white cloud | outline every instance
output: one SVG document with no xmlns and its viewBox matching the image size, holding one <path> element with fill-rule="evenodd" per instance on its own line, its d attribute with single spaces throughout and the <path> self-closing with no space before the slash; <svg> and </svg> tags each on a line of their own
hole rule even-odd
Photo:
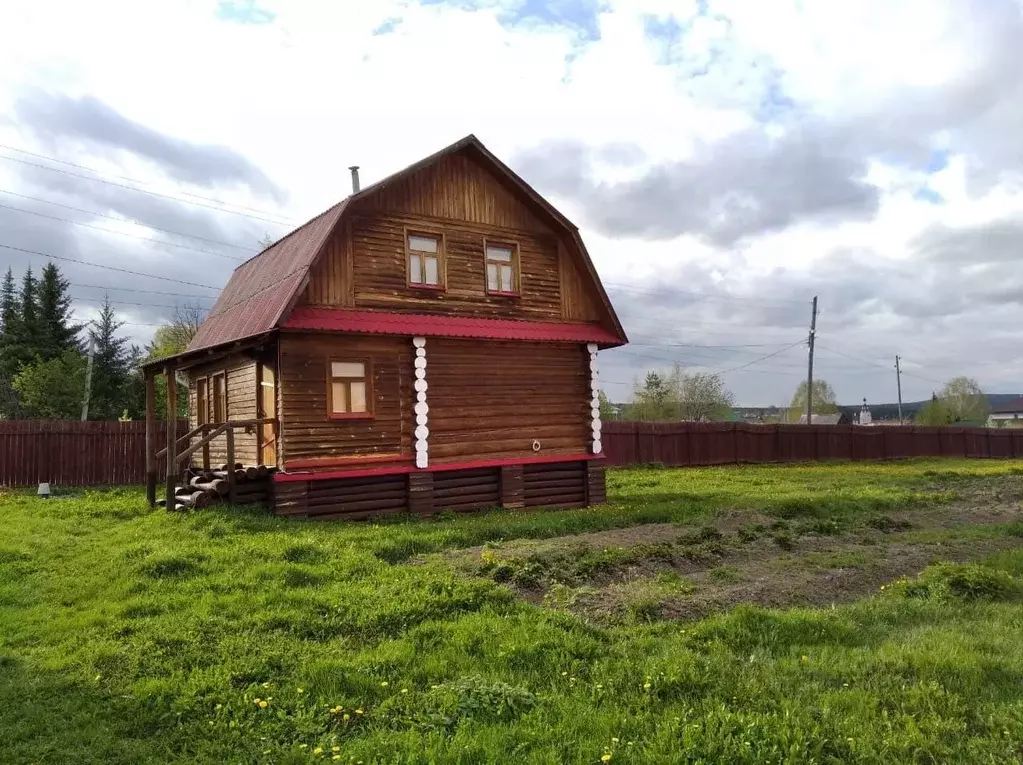
<svg viewBox="0 0 1023 765">
<path fill-rule="evenodd" d="M 866 219 L 799 220 L 721 250 L 689 232 L 661 242 L 599 233 L 576 198 L 554 199 L 579 224 L 606 281 L 654 289 L 675 273 L 686 275 L 676 289 L 731 293 L 736 301 L 704 301 L 698 314 L 664 315 L 642 325 L 695 343 L 772 341 L 804 331 L 801 319 L 788 329 L 752 324 L 743 299 L 808 301 L 810 294 L 768 294 L 773 285 L 813 289 L 813 277 L 842 259 L 835 251 L 861 253 L 850 285 L 837 285 L 853 295 L 890 268 L 923 269 L 914 241 L 933 226 L 972 227 L 1023 213 L 1022 158 L 1009 130 L 1023 125 L 1023 112 L 1012 101 L 1014 52 L 1001 36 L 1012 0 L 985 3 L 957 0 L 829 4 L 709 0 L 709 14 L 701 19 L 696 1 L 611 0 L 597 17 L 600 39 L 586 43 L 570 26 L 504 23 L 508 2 L 478 7 L 386 0 L 371 3 L 264 0 L 260 5 L 275 16 L 269 24 L 242 24 L 219 19 L 215 0 L 165 2 L 38 0 L 8 8 L 0 32 L 0 113 L 13 114 L 18 99 L 30 89 L 98 99 L 133 122 L 193 144 L 229 146 L 289 193 L 287 206 L 273 211 L 302 221 L 348 193 L 347 165 L 358 163 L 367 184 L 472 131 L 504 159 L 547 141 L 568 139 L 593 148 L 638 146 L 638 152 L 596 154 L 592 170 L 605 185 L 633 182 L 666 163 L 692 160 L 723 139 L 756 129 L 784 136 L 810 117 L 843 125 L 870 165 L 866 178 L 880 193 L 876 212 Z M 975 370 L 992 388 L 1023 389 L 1019 366 L 989 362 L 990 345 L 976 342 L 986 311 L 961 314 L 951 330 L 886 307 L 852 325 L 832 327 L 837 343 L 869 358 L 893 355 L 900 335 L 912 346 L 902 354 L 938 378 Z M 197 193 L 264 210 L 274 204 L 241 189 L 211 191 L 173 183 L 147 160 L 99 153 L 74 141 L 43 148 L 28 125 L 0 121 L 0 142 L 50 154 L 110 173 L 144 179 L 161 191 Z M 71 229 L 75 251 L 111 264 L 130 261 L 180 275 L 187 253 L 153 247 L 131 248 Z M 845 400 L 889 398 L 890 379 L 835 360 L 832 380 Z M 745 403 L 783 402 L 794 383 L 792 377 L 737 373 L 728 379 Z M 687 29 L 668 55 L 647 37 L 647 18 L 673 21 Z M 280 230 L 260 222 L 230 218 L 221 233 L 248 242 L 256 229 Z M 0 160 L 2 188 L 24 191 L 30 182 L 11 163 Z M 1009 303 L 997 309 L 1002 326 L 1023 324 L 1023 307 Z M 926 156 L 939 149 L 950 152 L 945 168 L 929 174 Z M 762 367 L 795 370 L 804 361 L 797 351 Z M 622 379 L 643 371 L 636 357 L 616 364 Z M 204 264 L 214 278 L 226 278 L 226 266 Z M 944 199 L 940 205 L 919 197 L 924 187 Z M 68 202 L 77 191 L 70 188 L 47 197 Z M 733 366 L 754 356 L 737 354 L 717 366 Z M 93 274 L 92 283 L 115 285 L 114 280 Z"/>
</svg>

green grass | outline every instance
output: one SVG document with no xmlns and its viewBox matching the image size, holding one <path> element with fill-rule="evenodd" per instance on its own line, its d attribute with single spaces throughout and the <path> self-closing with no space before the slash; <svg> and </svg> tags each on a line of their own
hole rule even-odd
<svg viewBox="0 0 1023 765">
<path fill-rule="evenodd" d="M 135 489 L 43 501 L 24 493 L 0 494 L 0 763 L 169 763 L 440 762 L 598 763 L 608 754 L 611 762 L 1017 762 L 1023 755 L 1023 621 L 1018 583 L 1023 574 L 1021 550 L 998 553 L 986 566 L 940 567 L 850 606 L 824 610 L 743 608 L 692 625 L 657 623 L 657 602 L 634 601 L 634 625 L 598 629 L 563 611 L 531 606 L 491 579 L 464 574 L 438 560 L 416 565 L 397 564 L 421 553 L 519 538 L 540 538 L 654 522 L 702 523 L 718 508 L 750 508 L 785 517 L 832 519 L 839 523 L 955 496 L 949 484 L 1020 470 L 1020 462 L 919 461 L 894 463 L 674 470 L 640 469 L 610 473 L 611 507 L 590 511 L 502 512 L 424 522 L 311 524 L 273 519 L 252 511 L 220 510 L 184 515 L 148 510 Z M 578 556 L 558 565 L 603 565 L 603 559 Z"/>
</svg>

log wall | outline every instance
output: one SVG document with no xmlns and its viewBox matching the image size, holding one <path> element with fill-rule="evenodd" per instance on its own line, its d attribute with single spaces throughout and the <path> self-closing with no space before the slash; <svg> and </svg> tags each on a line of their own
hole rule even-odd
<svg viewBox="0 0 1023 765">
<path fill-rule="evenodd" d="M 583 346 L 568 344 L 430 338 L 427 342 L 429 423 L 429 455 L 431 464 L 472 459 L 505 459 L 587 453 L 590 435 L 589 380 L 588 356 Z M 539 451 L 533 448 L 534 439 L 540 443 Z"/>
<path fill-rule="evenodd" d="M 321 334 L 284 334 L 280 336 L 279 411 L 284 470 L 296 465 L 311 469 L 318 460 L 328 465 L 342 458 L 409 459 L 412 455 L 412 432 L 414 425 L 411 409 L 414 399 L 411 383 L 412 347 L 410 338 Z M 367 419 L 329 419 L 327 408 L 327 364 L 330 359 L 368 359 L 372 366 L 372 417 Z"/>
</svg>

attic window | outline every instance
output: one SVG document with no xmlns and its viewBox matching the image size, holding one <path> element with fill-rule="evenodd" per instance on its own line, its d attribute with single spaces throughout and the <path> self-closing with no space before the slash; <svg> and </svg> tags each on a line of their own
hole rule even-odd
<svg viewBox="0 0 1023 765">
<path fill-rule="evenodd" d="M 485 248 L 486 254 L 486 267 L 487 289 L 488 294 L 509 295 L 517 295 L 519 291 L 518 264 L 518 248 L 515 244 L 493 243 L 487 243 Z"/>
<path fill-rule="evenodd" d="M 429 289 L 443 289 L 442 275 L 443 251 L 443 237 L 433 234 L 406 232 L 407 251 L 408 283 L 410 287 Z"/>
<path fill-rule="evenodd" d="M 328 416 L 337 419 L 372 417 L 371 408 L 371 363 L 366 360 L 347 360 L 329 360 L 328 365 Z"/>
</svg>

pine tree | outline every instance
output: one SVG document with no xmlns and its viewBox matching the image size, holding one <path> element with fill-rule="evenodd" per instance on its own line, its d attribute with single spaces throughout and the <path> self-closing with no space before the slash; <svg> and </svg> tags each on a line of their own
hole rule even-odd
<svg viewBox="0 0 1023 765">
<path fill-rule="evenodd" d="M 49 263 L 44 268 L 37 286 L 37 294 L 39 321 L 39 335 L 38 355 L 45 361 L 59 357 L 67 350 L 81 350 L 78 336 L 84 325 L 73 323 L 72 312 L 72 301 L 68 291 L 70 284 L 62 275 L 58 266 Z"/>
<path fill-rule="evenodd" d="M 124 323 L 117 321 L 114 310 L 106 297 L 98 319 L 93 322 L 90 334 L 95 344 L 89 414 L 90 419 L 111 420 L 121 416 L 126 405 L 127 388 L 131 375 L 131 352 L 126 337 L 117 337 L 117 332 Z"/>
</svg>

